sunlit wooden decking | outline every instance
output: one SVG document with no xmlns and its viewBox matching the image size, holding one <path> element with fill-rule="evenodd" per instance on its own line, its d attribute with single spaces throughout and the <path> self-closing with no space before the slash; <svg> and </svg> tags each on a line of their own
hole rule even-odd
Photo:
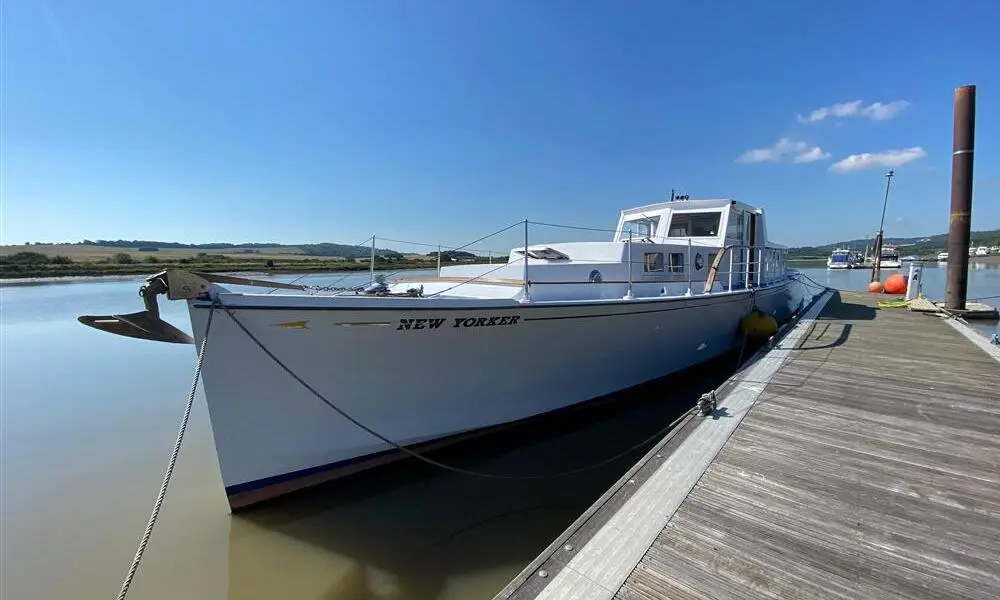
<svg viewBox="0 0 1000 600">
<path fill-rule="evenodd" d="M 877 309 L 876 296 L 830 292 L 773 350 L 739 373 L 723 388 L 719 411 L 711 417 L 694 417 L 647 456 L 499 594 L 497 598 L 741 599 L 764 598 L 947 598 L 1000 598 L 1000 350 L 951 321 L 902 309 Z"/>
</svg>

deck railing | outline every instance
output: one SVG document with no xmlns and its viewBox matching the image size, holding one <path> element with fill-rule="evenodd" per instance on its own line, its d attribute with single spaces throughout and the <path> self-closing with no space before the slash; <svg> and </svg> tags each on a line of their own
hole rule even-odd
<svg viewBox="0 0 1000 600">
<path fill-rule="evenodd" d="M 493 267 L 475 276 L 464 278 L 460 276 L 447 277 L 456 284 L 429 295 L 437 296 L 467 284 L 482 284 L 517 285 L 523 288 L 523 301 L 531 301 L 532 287 L 540 285 L 593 284 L 598 285 L 625 285 L 624 299 L 633 298 L 635 284 L 669 284 L 686 283 L 689 294 L 695 293 L 694 286 L 717 282 L 726 292 L 770 285 L 787 277 L 787 249 L 730 245 L 721 249 L 696 245 L 688 238 L 686 250 L 681 252 L 664 252 L 665 258 L 671 254 L 683 254 L 683 263 L 676 263 L 672 257 L 670 266 L 663 265 L 664 277 L 635 277 L 634 270 L 645 264 L 645 260 L 633 260 L 633 244 L 648 248 L 649 240 L 638 241 L 631 236 L 622 242 L 625 246 L 625 261 L 609 261 L 609 265 L 626 265 L 626 276 L 622 279 L 572 280 L 546 281 L 532 278 L 532 262 L 524 255 L 509 259 L 510 252 L 478 247 L 483 241 L 521 230 L 519 243 L 510 244 L 517 251 L 530 248 L 530 226 L 557 228 L 605 234 L 616 230 L 535 222 L 524 220 L 460 246 L 416 242 L 372 235 L 360 245 L 370 246 L 370 284 L 405 273 L 411 269 L 405 268 L 377 276 L 375 266 L 379 252 L 378 245 L 398 244 L 436 249 L 436 271 L 440 278 L 442 271 L 442 252 L 463 251 L 478 255 Z M 517 265 L 519 261 L 523 266 L 519 277 L 495 277 L 497 271 Z M 703 254 L 704 277 L 695 277 L 696 272 L 701 271 L 695 264 L 695 257 Z M 317 289 L 333 291 L 340 289 L 331 284 Z M 706 293 L 713 286 L 705 285 Z M 582 238 L 571 241 L 590 241 Z M 547 238 L 548 243 L 558 243 Z M 501 257 L 495 262 L 493 256 Z M 349 276 L 345 275 L 336 284 Z M 605 238 L 596 241 L 607 242 Z"/>
</svg>

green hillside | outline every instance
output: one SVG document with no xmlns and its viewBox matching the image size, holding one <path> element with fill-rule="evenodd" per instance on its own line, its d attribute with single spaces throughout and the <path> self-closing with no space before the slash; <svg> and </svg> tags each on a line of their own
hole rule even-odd
<svg viewBox="0 0 1000 600">
<path fill-rule="evenodd" d="M 943 233 L 930 236 L 914 237 L 886 237 L 884 244 L 898 246 L 901 255 L 932 256 L 947 249 L 948 233 Z M 848 248 L 863 249 L 873 240 L 856 239 L 854 240 L 840 241 L 823 245 L 798 247 L 790 249 L 789 257 L 795 259 L 814 259 L 826 258 L 834 248 Z M 1000 245 L 1000 229 L 973 231 L 971 237 L 973 245 L 995 246 Z"/>
</svg>

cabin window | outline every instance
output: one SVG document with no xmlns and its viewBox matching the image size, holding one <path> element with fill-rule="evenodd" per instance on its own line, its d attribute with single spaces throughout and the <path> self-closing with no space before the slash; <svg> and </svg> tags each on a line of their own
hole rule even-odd
<svg viewBox="0 0 1000 600">
<path fill-rule="evenodd" d="M 602 275 L 599 270 L 592 270 L 589 277 L 590 282 L 595 283 L 599 283 L 603 281 Z"/>
<path fill-rule="evenodd" d="M 730 209 L 729 220 L 727 227 L 727 238 L 736 240 L 740 243 L 744 242 L 743 238 L 744 220 L 745 213 L 740 210 Z"/>
<path fill-rule="evenodd" d="M 685 264 L 685 255 L 682 253 L 672 253 L 668 256 L 670 257 L 669 266 L 669 272 L 674 273 L 683 273 Z"/>
<path fill-rule="evenodd" d="M 701 270 L 704 266 L 704 261 L 702 253 L 696 253 L 694 261 L 694 265 L 696 270 Z"/>
<path fill-rule="evenodd" d="M 664 272 L 664 256 L 662 252 L 644 253 L 644 272 L 648 273 L 653 272 Z"/>
<path fill-rule="evenodd" d="M 636 220 L 626 221 L 623 224 L 619 241 L 625 241 L 631 239 L 651 238 L 655 231 L 658 222 L 658 218 L 644 218 Z"/>
<path fill-rule="evenodd" d="M 718 235 L 721 218 L 721 211 L 688 213 L 673 213 L 668 232 L 668 237 L 705 237 Z"/>
</svg>

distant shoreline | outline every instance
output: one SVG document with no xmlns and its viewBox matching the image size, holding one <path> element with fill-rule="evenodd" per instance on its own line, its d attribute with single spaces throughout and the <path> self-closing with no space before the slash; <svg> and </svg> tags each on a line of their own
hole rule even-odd
<svg viewBox="0 0 1000 600">
<path fill-rule="evenodd" d="M 988 256 L 977 256 L 969 257 L 969 265 L 976 264 L 1000 265 L 1000 255 L 990 255 Z M 826 257 L 820 258 L 788 258 L 789 263 L 825 263 Z M 946 261 L 938 261 L 933 257 L 921 258 L 914 262 L 926 264 L 946 264 Z M 903 261 L 904 266 L 911 261 Z"/>
<path fill-rule="evenodd" d="M 28 283 L 32 282 L 129 278 L 139 276 L 147 276 L 166 269 L 180 269 L 188 271 L 211 273 L 258 273 L 266 276 L 281 275 L 299 275 L 336 272 L 349 273 L 365 273 L 371 270 L 370 264 L 357 263 L 353 264 L 336 261 L 319 261 L 311 264 L 277 265 L 269 267 L 259 263 L 172 264 L 168 263 L 123 265 L 74 263 L 69 265 L 47 265 L 32 269 L 0 272 L 0 283 Z M 415 262 L 375 263 L 376 272 L 428 269 L 436 269 L 437 262 Z M 487 264 L 483 261 L 471 261 L 459 263 L 448 262 L 443 265 L 464 264 Z M 507 262 L 498 260 L 493 262 L 498 266 Z"/>
<path fill-rule="evenodd" d="M 387 250 L 377 250 L 372 258 L 370 249 L 332 245 L 314 245 L 307 248 L 315 253 L 307 253 L 298 248 L 229 248 L 209 250 L 145 247 L 128 248 L 98 246 L 91 244 L 0 246 L 0 281 L 53 280 L 73 278 L 123 277 L 152 274 L 169 268 L 210 273 L 251 272 L 272 275 L 336 272 L 367 272 L 373 267 L 378 271 L 396 271 L 436 268 L 439 263 L 438 253 L 420 254 L 404 254 Z M 484 256 L 462 251 L 442 251 L 440 261 L 442 265 L 497 263 L 507 263 L 507 255 Z M 366 251 L 364 256 L 354 255 L 361 250 Z M 333 256 L 326 252 L 340 252 Z"/>
<path fill-rule="evenodd" d="M 280 275 L 304 275 L 312 273 L 349 272 L 365 273 L 371 269 L 371 261 L 292 255 L 248 258 L 240 254 L 175 253 L 161 252 L 157 258 L 148 254 L 114 253 L 107 256 L 88 255 L 71 258 L 63 255 L 48 256 L 33 252 L 21 252 L 30 260 L 19 262 L 6 260 L 0 263 L 0 282 L 9 285 L 34 282 L 38 283 L 147 276 L 166 269 L 178 269 L 211 273 L 253 273 L 267 276 Z M 377 258 L 374 269 L 378 272 L 435 269 L 438 263 L 435 257 L 411 256 L 400 259 Z M 825 265 L 826 257 L 800 257 L 788 258 L 789 265 Z M 1000 255 L 969 257 L 969 265 L 1000 265 Z M 489 257 L 478 256 L 472 259 L 444 260 L 443 266 L 462 264 L 491 264 Z M 920 261 L 928 265 L 944 265 L 931 256 Z M 498 266 L 507 262 L 507 256 L 497 257 L 491 261 Z"/>
</svg>

